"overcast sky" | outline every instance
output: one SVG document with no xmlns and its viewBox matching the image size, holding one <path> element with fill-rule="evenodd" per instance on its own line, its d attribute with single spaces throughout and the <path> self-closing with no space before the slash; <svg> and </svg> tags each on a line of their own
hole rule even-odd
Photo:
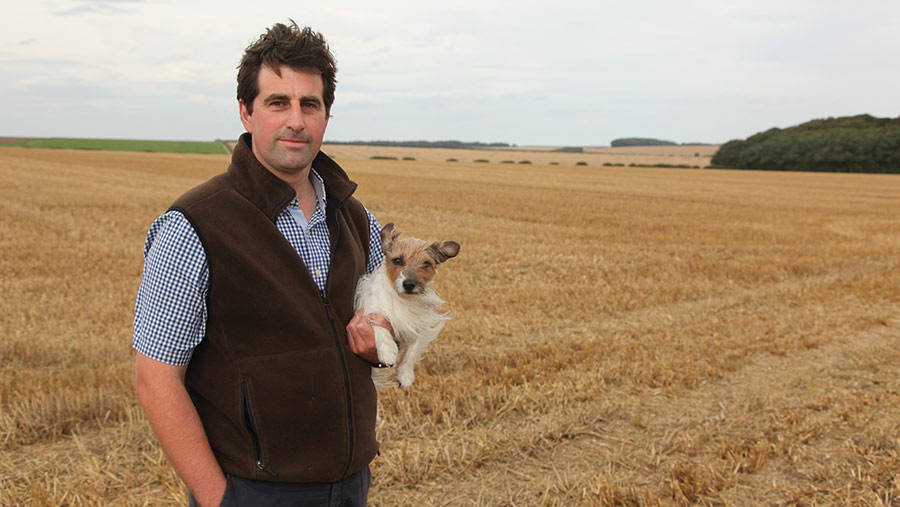
<svg viewBox="0 0 900 507">
<path fill-rule="evenodd" d="M 236 66 L 245 47 L 270 25 L 292 18 L 325 34 L 338 61 L 338 86 L 325 140 L 455 140 L 537 145 L 603 146 L 618 137 L 651 137 L 680 142 L 722 143 L 776 126 L 784 128 L 816 118 L 867 113 L 881 117 L 900 116 L 900 1 L 774 0 L 529 1 L 456 0 L 452 2 L 402 1 L 330 1 L 34 0 L 7 4 L 0 25 L 0 136 L 42 136 L 194 140 L 235 139 L 242 131 L 235 95 Z"/>
</svg>

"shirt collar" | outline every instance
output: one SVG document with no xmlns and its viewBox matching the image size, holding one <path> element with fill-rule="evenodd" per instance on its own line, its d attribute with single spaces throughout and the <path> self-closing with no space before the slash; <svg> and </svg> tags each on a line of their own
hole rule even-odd
<svg viewBox="0 0 900 507">
<path fill-rule="evenodd" d="M 326 208 L 326 200 L 325 185 L 324 181 L 315 169 L 316 168 L 311 168 L 310 172 L 311 176 L 310 179 L 316 193 L 317 207 L 324 211 Z"/>
</svg>

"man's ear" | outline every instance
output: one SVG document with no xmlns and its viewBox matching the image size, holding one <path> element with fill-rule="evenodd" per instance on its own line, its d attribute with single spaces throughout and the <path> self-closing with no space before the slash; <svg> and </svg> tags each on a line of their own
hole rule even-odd
<svg viewBox="0 0 900 507">
<path fill-rule="evenodd" d="M 252 134 L 251 114 L 247 108 L 243 100 L 239 100 L 239 113 L 241 121 L 246 131 Z"/>
</svg>

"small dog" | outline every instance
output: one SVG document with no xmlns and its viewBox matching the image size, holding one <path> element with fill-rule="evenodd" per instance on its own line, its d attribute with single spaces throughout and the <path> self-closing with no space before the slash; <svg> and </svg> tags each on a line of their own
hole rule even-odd
<svg viewBox="0 0 900 507">
<path fill-rule="evenodd" d="M 383 264 L 374 272 L 361 278 L 357 287 L 355 299 L 355 310 L 363 309 L 368 313 L 378 313 L 387 318 L 393 328 L 394 336 L 386 329 L 373 324 L 377 354 L 380 361 L 387 366 L 396 366 L 395 376 L 401 387 L 408 388 L 414 381 L 414 366 L 422 356 L 428 345 L 439 333 L 448 317 L 438 311 L 443 302 L 433 288 L 437 265 L 457 255 L 460 249 L 459 243 L 451 241 L 429 243 L 415 238 L 398 238 L 400 231 L 394 229 L 394 223 L 387 223 L 381 231 L 382 247 L 385 257 Z M 379 387 L 384 386 L 377 369 L 373 367 L 373 379 Z"/>
</svg>

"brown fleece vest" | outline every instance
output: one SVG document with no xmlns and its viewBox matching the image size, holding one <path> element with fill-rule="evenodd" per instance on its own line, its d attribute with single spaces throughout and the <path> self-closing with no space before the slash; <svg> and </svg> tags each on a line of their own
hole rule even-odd
<svg viewBox="0 0 900 507">
<path fill-rule="evenodd" d="M 274 224 L 279 211 L 295 196 L 294 190 L 262 166 L 251 152 L 249 133 L 239 141 L 228 170 L 182 195 L 172 206 L 190 219 L 202 242 L 209 262 L 210 282 L 206 335 L 189 362 L 185 381 L 218 462 L 226 473 L 259 480 L 293 482 L 335 482 L 366 467 L 378 450 L 375 435 L 376 396 L 370 376 L 370 365 L 349 351 L 345 327 L 353 314 L 353 295 L 358 278 L 364 273 L 368 248 L 368 222 L 364 208 L 352 195 L 356 186 L 336 163 L 320 152 L 312 164 L 324 180 L 327 196 L 327 221 L 331 237 L 332 255 L 325 292 L 320 292 L 302 260 Z"/>
</svg>

